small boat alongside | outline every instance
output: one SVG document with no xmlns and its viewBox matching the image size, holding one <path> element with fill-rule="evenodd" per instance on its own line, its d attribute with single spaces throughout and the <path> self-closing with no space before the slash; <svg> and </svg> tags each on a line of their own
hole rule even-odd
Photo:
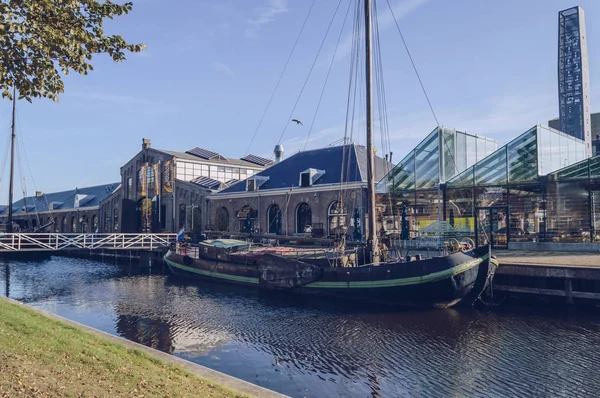
<svg viewBox="0 0 600 398">
<path fill-rule="evenodd" d="M 337 256 L 334 261 L 332 256 L 315 257 L 313 251 L 284 247 L 257 247 L 244 241 L 218 239 L 202 242 L 196 246 L 182 246 L 168 252 L 164 258 L 172 273 L 182 277 L 217 281 L 255 287 L 261 289 L 290 291 L 295 293 L 337 298 L 363 302 L 396 305 L 445 308 L 460 304 L 472 305 L 487 288 L 498 263 L 491 256 L 489 246 L 459 251 L 448 255 L 413 261 L 399 259 L 375 265 L 371 264 L 357 266 L 352 261 L 352 255 Z M 331 261 L 332 266 L 322 266 L 324 257 Z"/>
</svg>

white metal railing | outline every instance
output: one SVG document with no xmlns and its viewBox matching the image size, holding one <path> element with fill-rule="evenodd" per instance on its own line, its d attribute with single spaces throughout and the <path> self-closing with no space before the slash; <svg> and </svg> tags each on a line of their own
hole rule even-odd
<svg viewBox="0 0 600 398">
<path fill-rule="evenodd" d="M 54 251 L 83 249 L 96 250 L 100 249 L 113 250 L 152 250 L 163 247 L 169 246 L 176 238 L 176 234 L 168 233 L 159 234 L 141 233 L 88 234 L 68 233 L 0 233 L 0 252 L 23 251 Z"/>
</svg>

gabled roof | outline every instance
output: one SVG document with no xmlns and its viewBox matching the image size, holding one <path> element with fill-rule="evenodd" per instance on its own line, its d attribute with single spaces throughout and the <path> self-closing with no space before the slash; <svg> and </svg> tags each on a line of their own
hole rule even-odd
<svg viewBox="0 0 600 398">
<path fill-rule="evenodd" d="M 367 182 L 367 161 L 366 148 L 355 144 L 329 147 L 299 152 L 284 160 L 256 174 L 249 178 L 262 177 L 269 177 L 260 187 L 260 191 L 298 187 L 301 173 L 309 169 L 322 170 L 326 172 L 314 182 L 313 186 L 336 184 L 351 182 Z M 394 166 L 382 158 L 375 156 L 375 178 L 378 182 Z M 246 192 L 246 182 L 242 181 L 214 195 Z"/>
<path fill-rule="evenodd" d="M 80 202 L 80 207 L 89 207 L 98 206 L 101 201 L 113 193 L 120 185 L 117 181 L 116 183 L 100 185 L 91 187 L 79 188 L 67 191 L 44 194 L 38 197 L 30 196 L 25 199 L 21 199 L 13 204 L 13 215 L 24 214 L 24 208 L 26 202 L 29 212 L 43 212 L 48 211 L 50 203 L 61 203 L 60 210 L 75 208 L 76 195 Z M 6 214 L 6 211 L 0 214 Z"/>
</svg>

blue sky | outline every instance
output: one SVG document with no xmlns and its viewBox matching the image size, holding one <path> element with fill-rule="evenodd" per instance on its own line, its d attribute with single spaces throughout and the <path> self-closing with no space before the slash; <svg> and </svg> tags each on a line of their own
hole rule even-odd
<svg viewBox="0 0 600 398">
<path fill-rule="evenodd" d="M 244 155 L 312 1 L 308 0 L 134 0 L 133 12 L 110 23 L 107 28 L 133 42 L 146 42 L 147 50 L 117 65 L 104 56 L 94 57 L 95 70 L 88 76 L 66 75 L 64 93 L 57 104 L 47 100 L 18 104 L 22 171 L 16 178 L 25 176 L 28 195 L 37 190 L 48 192 L 119 181 L 119 168 L 140 150 L 142 138 L 151 138 L 152 147 L 183 151 L 198 146 L 235 158 Z M 496 139 L 502 144 L 532 126 L 557 116 L 557 11 L 579 4 L 586 12 L 592 111 L 600 111 L 600 50 L 600 1 L 530 0 L 390 0 L 441 124 Z M 287 156 L 303 149 L 349 0 L 344 0 L 293 116 L 303 121 L 305 126 L 288 125 L 288 118 L 339 1 L 317 0 L 292 60 L 249 152 L 269 158 L 284 129 L 283 143 Z M 436 126 L 384 1 L 379 0 L 381 43 L 392 151 L 398 161 Z M 326 145 L 343 137 L 348 85 L 350 26 L 347 22 L 307 149 Z M 4 99 L 0 107 L 0 129 L 8 138 L 10 127 L 10 102 Z M 0 197 L 8 195 L 6 171 L 0 185 Z M 23 196 L 18 182 L 14 198 Z M 354 138 L 361 143 L 365 141 L 362 136 Z"/>
</svg>

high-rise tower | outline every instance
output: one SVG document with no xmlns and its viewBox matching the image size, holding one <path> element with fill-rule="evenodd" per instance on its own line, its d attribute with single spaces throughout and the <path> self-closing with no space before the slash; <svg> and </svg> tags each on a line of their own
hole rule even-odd
<svg viewBox="0 0 600 398">
<path fill-rule="evenodd" d="M 588 157 L 592 155 L 589 89 L 589 75 L 584 12 L 581 7 L 577 6 L 559 12 L 558 76 L 559 84 L 559 107 L 560 131 L 585 141 L 586 145 L 586 153 Z"/>
</svg>

